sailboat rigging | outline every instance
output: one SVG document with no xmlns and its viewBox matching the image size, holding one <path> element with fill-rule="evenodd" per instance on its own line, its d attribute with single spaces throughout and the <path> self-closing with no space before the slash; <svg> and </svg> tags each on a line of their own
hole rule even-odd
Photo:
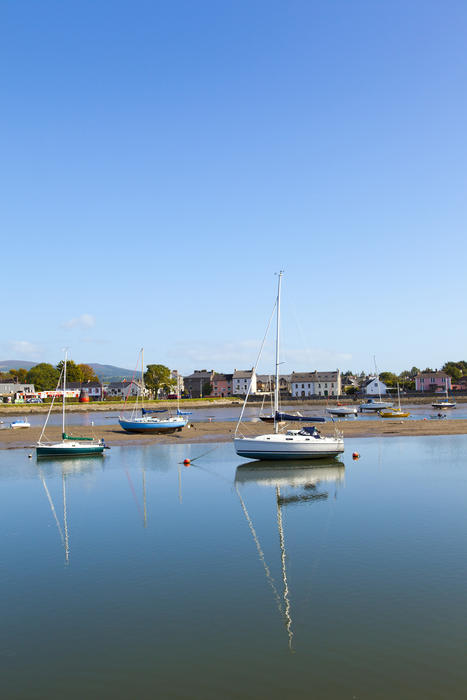
<svg viewBox="0 0 467 700">
<path fill-rule="evenodd" d="M 63 376 L 62 422 L 62 441 L 57 443 L 48 443 L 43 441 L 47 424 L 54 404 L 55 396 L 54 396 L 36 447 L 36 457 L 49 457 L 80 456 L 102 455 L 104 450 L 109 448 L 105 444 L 104 439 L 96 440 L 92 437 L 78 437 L 67 434 L 66 429 L 66 381 L 67 359 L 67 350 L 65 352 L 63 368 L 57 386 L 57 390 Z"/>
<path fill-rule="evenodd" d="M 288 430 L 284 433 L 279 433 L 279 424 L 284 421 L 319 422 L 325 422 L 324 418 L 313 418 L 283 413 L 279 409 L 279 378 L 280 356 L 280 325 L 281 287 L 283 272 L 278 273 L 278 282 L 276 306 L 275 378 L 273 416 L 274 428 L 274 433 L 250 437 L 240 434 L 239 430 L 246 403 L 248 399 L 248 392 L 236 427 L 234 439 L 234 447 L 238 455 L 249 458 L 262 460 L 277 459 L 311 459 L 336 456 L 344 451 L 344 441 L 342 433 L 336 432 L 335 437 L 323 437 L 315 426 L 305 426 L 301 429 Z"/>
<path fill-rule="evenodd" d="M 170 433 L 181 429 L 189 422 L 181 416 L 170 416 L 166 418 L 158 418 L 151 414 L 162 412 L 167 412 L 167 409 L 145 409 L 143 405 L 144 388 L 144 372 L 143 349 L 141 349 L 141 385 L 140 389 L 141 397 L 141 416 L 137 415 L 138 411 L 138 405 L 139 391 L 137 394 L 135 404 L 129 419 L 119 416 L 119 424 L 126 432 L 147 433 Z"/>
</svg>

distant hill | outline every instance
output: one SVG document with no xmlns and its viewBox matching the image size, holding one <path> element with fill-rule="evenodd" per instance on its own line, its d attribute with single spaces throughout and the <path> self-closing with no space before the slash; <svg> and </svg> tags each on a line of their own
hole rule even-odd
<svg viewBox="0 0 467 700">
<path fill-rule="evenodd" d="M 111 365 L 106 365 L 98 363 L 83 363 L 90 365 L 100 380 L 104 382 L 117 381 L 125 379 L 131 379 L 135 371 Z M 23 368 L 28 370 L 35 366 L 37 362 L 10 360 L 0 361 L 0 372 L 5 372 L 11 369 L 16 369 Z"/>
<path fill-rule="evenodd" d="M 27 370 L 31 369 L 34 366 L 39 363 L 22 360 L 24 361 L 12 360 L 5 360 L 0 362 L 0 372 L 5 372 L 11 369 L 18 369 L 23 368 Z"/>
<path fill-rule="evenodd" d="M 117 381 L 125 379 L 131 379 L 134 375 L 134 370 L 131 370 L 115 366 L 96 363 L 84 363 L 89 365 L 94 371 L 100 380 L 100 381 L 104 382 Z"/>
</svg>

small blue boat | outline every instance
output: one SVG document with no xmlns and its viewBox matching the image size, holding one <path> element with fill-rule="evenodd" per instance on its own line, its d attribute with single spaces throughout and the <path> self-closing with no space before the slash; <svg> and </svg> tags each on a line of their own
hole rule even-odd
<svg viewBox="0 0 467 700">
<path fill-rule="evenodd" d="M 145 415 L 139 418 L 137 417 L 133 417 L 129 419 L 119 418 L 119 424 L 126 432 L 149 433 L 168 433 L 181 430 L 186 425 L 188 421 L 181 417 L 156 418 L 154 417 Z"/>
</svg>

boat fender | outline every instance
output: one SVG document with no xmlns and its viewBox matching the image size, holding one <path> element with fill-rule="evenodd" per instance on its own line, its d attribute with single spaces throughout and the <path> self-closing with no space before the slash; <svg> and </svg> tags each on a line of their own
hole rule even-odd
<svg viewBox="0 0 467 700">
<path fill-rule="evenodd" d="M 360 454 L 357 452 L 353 452 L 352 455 L 353 460 L 356 460 L 360 458 Z"/>
</svg>

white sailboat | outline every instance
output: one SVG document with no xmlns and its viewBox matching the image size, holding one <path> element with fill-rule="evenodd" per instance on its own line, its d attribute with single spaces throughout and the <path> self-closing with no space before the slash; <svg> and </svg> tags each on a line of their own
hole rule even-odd
<svg viewBox="0 0 467 700">
<path fill-rule="evenodd" d="M 280 311 L 282 271 L 278 274 L 278 287 L 276 305 L 276 349 L 274 405 L 274 433 L 250 437 L 240 434 L 240 426 L 249 393 L 247 393 L 235 432 L 234 441 L 234 447 L 238 455 L 252 459 L 267 460 L 284 459 L 282 460 L 312 459 L 336 456 L 344 451 L 344 441 L 342 433 L 336 432 L 336 437 L 323 437 L 315 426 L 307 426 L 300 429 L 287 430 L 285 433 L 279 432 L 280 419 L 286 415 L 279 412 L 279 380 L 280 322 Z M 303 422 L 316 422 L 317 419 L 308 419 L 304 417 L 294 417 L 293 420 L 299 420 Z"/>
<path fill-rule="evenodd" d="M 62 441 L 55 443 L 44 442 L 45 431 L 54 402 L 55 396 L 54 396 L 36 447 L 36 457 L 57 457 L 103 455 L 103 450 L 107 448 L 103 439 L 97 440 L 91 437 L 80 437 L 68 435 L 66 431 L 66 379 L 67 357 L 67 351 L 65 351 L 64 365 L 62 370 L 63 374 L 62 426 Z"/>
<path fill-rule="evenodd" d="M 393 407 L 393 402 L 382 401 L 381 394 L 381 386 L 378 369 L 376 365 L 376 360 L 374 356 L 374 362 L 377 384 L 378 382 L 378 400 L 373 398 L 369 398 L 367 402 L 362 403 L 359 408 L 360 412 L 367 411 L 379 411 Z"/>
<path fill-rule="evenodd" d="M 450 401 L 449 399 L 448 390 L 446 387 L 445 394 L 445 398 L 437 401 L 432 402 L 432 407 L 439 409 L 455 409 L 456 407 L 456 402 L 454 401 Z"/>
</svg>

